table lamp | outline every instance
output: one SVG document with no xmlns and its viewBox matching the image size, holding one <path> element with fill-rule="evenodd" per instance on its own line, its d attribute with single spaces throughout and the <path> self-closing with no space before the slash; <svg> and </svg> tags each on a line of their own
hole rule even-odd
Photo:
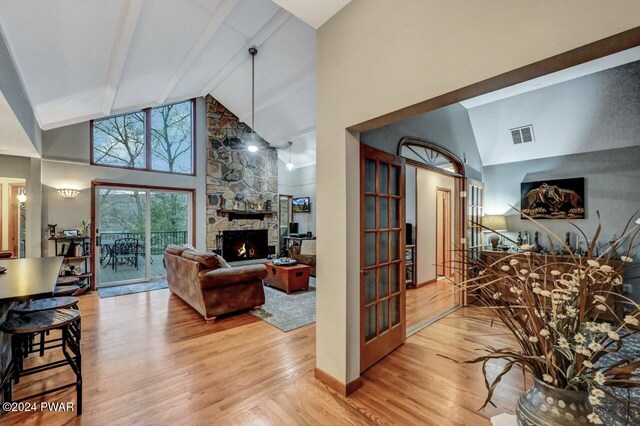
<svg viewBox="0 0 640 426">
<path fill-rule="evenodd" d="M 507 231 L 507 224 L 505 215 L 486 215 L 482 217 L 482 225 L 485 227 L 484 232 L 493 232 L 488 239 L 491 245 L 493 250 L 497 250 L 501 238 L 496 232 L 503 232 Z"/>
</svg>

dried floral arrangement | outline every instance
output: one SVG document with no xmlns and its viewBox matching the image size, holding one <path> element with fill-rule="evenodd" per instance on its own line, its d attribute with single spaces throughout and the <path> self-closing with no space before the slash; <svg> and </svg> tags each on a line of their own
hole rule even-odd
<svg viewBox="0 0 640 426">
<path fill-rule="evenodd" d="M 607 388 L 640 388 L 640 360 L 627 358 L 611 363 L 606 363 L 605 355 L 618 352 L 625 346 L 625 338 L 639 332 L 640 305 L 622 295 L 624 268 L 634 262 L 630 255 L 634 245 L 634 240 L 640 231 L 640 218 L 629 220 L 621 237 L 611 243 L 610 247 L 597 257 L 593 257 L 594 248 L 601 230 L 599 225 L 585 257 L 579 257 L 556 235 L 537 221 L 528 218 L 548 234 L 551 252 L 555 253 L 554 241 L 566 256 L 534 254 L 527 245 L 521 246 L 521 252 L 509 255 L 490 263 L 477 259 L 467 259 L 476 269 L 478 275 L 458 285 L 477 298 L 484 306 L 491 308 L 517 341 L 519 349 L 486 347 L 486 354 L 463 363 L 482 363 L 488 395 L 482 408 L 490 403 L 495 389 L 505 375 L 516 365 L 528 370 L 533 376 L 556 388 L 588 392 L 590 405 L 598 406 L 606 394 L 619 401 Z M 487 376 L 486 363 L 494 359 L 504 359 L 506 363 L 500 373 L 491 382 Z M 603 424 L 600 418 L 595 412 L 586 416 L 591 423 Z"/>
</svg>

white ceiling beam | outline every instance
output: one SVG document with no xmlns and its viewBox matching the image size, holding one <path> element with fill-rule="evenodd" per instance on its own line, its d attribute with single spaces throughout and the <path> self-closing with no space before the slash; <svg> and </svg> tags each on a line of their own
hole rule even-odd
<svg viewBox="0 0 640 426">
<path fill-rule="evenodd" d="M 256 35 L 248 41 L 236 54 L 214 77 L 206 86 L 202 93 L 202 97 L 210 93 L 230 75 L 238 67 L 250 57 L 247 51 L 249 47 L 254 46 L 258 47 L 271 37 L 292 15 L 282 8 L 256 33 Z"/>
<path fill-rule="evenodd" d="M 127 8 L 123 18 L 122 23 L 112 49 L 110 67 L 102 107 L 102 112 L 105 116 L 111 114 L 116 95 L 132 42 L 143 5 L 144 0 L 130 0 L 127 4 Z"/>
<path fill-rule="evenodd" d="M 210 18 L 208 22 L 196 41 L 170 79 L 158 98 L 156 103 L 160 104 L 164 103 L 178 84 L 184 77 L 190 68 L 214 36 L 223 25 L 225 20 L 233 10 L 238 3 L 238 0 L 222 0 Z"/>
<path fill-rule="evenodd" d="M 270 143 L 271 147 L 278 149 L 288 148 L 288 142 L 293 141 L 316 131 L 316 126 L 314 125 L 295 132 L 289 135 L 285 138 L 283 138 L 277 143 Z"/>
<path fill-rule="evenodd" d="M 261 95 L 262 102 L 255 106 L 255 113 L 256 115 L 301 90 L 309 85 L 314 83 L 316 78 L 315 71 L 315 62 L 310 62 L 295 73 L 270 89 L 267 93 Z M 241 121 L 246 122 L 251 116 L 251 110 L 249 110 L 237 115 Z"/>
</svg>

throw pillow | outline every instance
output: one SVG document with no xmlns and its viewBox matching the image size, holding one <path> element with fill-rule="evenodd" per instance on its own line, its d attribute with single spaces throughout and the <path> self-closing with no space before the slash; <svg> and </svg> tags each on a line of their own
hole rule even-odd
<svg viewBox="0 0 640 426">
<path fill-rule="evenodd" d="M 302 243 L 300 251 L 300 255 L 307 256 L 316 256 L 316 240 L 303 240 Z"/>
<path fill-rule="evenodd" d="M 182 253 L 182 257 L 200 263 L 204 268 L 209 269 L 217 269 L 223 267 L 227 267 L 221 261 L 219 256 L 216 253 L 198 252 L 194 250 L 187 249 Z"/>
<path fill-rule="evenodd" d="M 180 256 L 182 255 L 184 251 L 188 249 L 189 248 L 181 245 L 175 245 L 171 244 L 173 245 L 168 245 L 166 249 L 165 250 L 167 253 L 175 255 Z"/>
</svg>

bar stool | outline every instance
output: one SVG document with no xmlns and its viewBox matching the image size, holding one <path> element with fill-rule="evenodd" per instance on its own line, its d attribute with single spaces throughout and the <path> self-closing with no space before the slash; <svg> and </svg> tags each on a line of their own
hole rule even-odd
<svg viewBox="0 0 640 426">
<path fill-rule="evenodd" d="M 64 286 L 75 285 L 79 285 L 80 280 L 78 277 L 72 276 L 60 276 L 56 281 L 56 286 Z"/>
<path fill-rule="evenodd" d="M 7 320 L 0 325 L 0 329 L 11 336 L 11 346 L 12 358 L 0 384 L 0 389 L 4 392 L 5 402 L 13 402 L 12 383 L 18 383 L 21 377 L 69 365 L 77 377 L 75 382 L 64 385 L 21 398 L 15 402 L 37 397 L 74 386 L 76 387 L 77 401 L 77 415 L 82 415 L 82 386 L 80 342 L 81 334 L 80 313 L 76 309 L 59 309 L 38 311 L 19 315 L 12 312 Z M 65 359 L 26 369 L 23 367 L 24 343 L 31 335 L 59 329 L 62 333 L 61 346 Z"/>
<path fill-rule="evenodd" d="M 81 288 L 77 285 L 68 285 L 60 286 L 56 285 L 53 295 L 54 297 L 65 296 L 71 296 L 77 293 L 80 289 Z"/>
<path fill-rule="evenodd" d="M 20 304 L 11 310 L 12 313 L 19 314 L 25 314 L 42 311 L 56 309 L 63 309 L 68 308 L 78 310 L 78 305 L 79 299 L 76 297 L 52 297 L 54 298 L 40 299 L 27 301 Z M 50 332 L 42 332 L 38 334 L 40 338 L 38 350 L 34 350 L 34 341 L 36 336 L 35 332 L 27 341 L 24 350 L 24 358 L 28 357 L 29 354 L 37 352 L 42 356 L 46 350 L 62 346 L 59 344 L 50 347 L 46 345 L 51 343 L 62 342 L 61 338 L 53 339 L 46 341 L 45 337 Z"/>
</svg>

